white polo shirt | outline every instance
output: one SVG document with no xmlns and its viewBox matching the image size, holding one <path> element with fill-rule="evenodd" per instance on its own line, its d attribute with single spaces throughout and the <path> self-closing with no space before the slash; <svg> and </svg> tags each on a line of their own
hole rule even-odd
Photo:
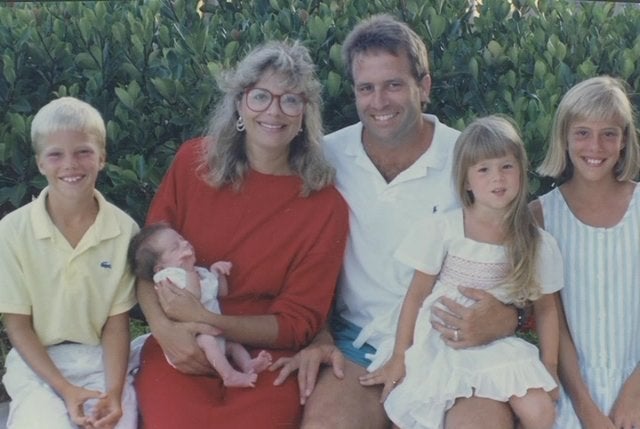
<svg viewBox="0 0 640 429">
<path fill-rule="evenodd" d="M 329 161 L 337 170 L 336 186 L 349 205 L 350 217 L 350 229 L 343 268 L 339 279 L 335 312 L 343 318 L 361 327 L 365 327 L 376 318 L 388 313 L 402 302 L 413 275 L 413 269 L 402 264 L 393 257 L 394 252 L 413 224 L 424 217 L 459 206 L 454 190 L 451 172 L 454 144 L 460 132 L 442 124 L 433 114 L 423 116 L 435 125 L 433 141 L 428 150 L 412 165 L 396 177 L 391 183 L 387 183 L 365 152 L 362 143 L 362 124 L 358 123 L 335 132 L 325 137 L 324 145 L 325 153 Z M 395 335 L 395 326 L 389 328 L 389 335 Z M 368 342 L 375 347 L 376 340 Z"/>
</svg>

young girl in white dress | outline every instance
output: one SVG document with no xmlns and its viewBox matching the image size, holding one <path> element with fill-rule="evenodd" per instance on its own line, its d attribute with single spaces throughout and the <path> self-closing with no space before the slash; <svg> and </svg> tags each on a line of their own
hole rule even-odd
<svg viewBox="0 0 640 429">
<path fill-rule="evenodd" d="M 527 206 L 527 157 L 520 135 L 510 121 L 502 117 L 490 116 L 475 121 L 464 130 L 457 141 L 454 154 L 454 179 L 463 207 L 428 219 L 417 225 L 398 248 L 395 257 L 416 269 L 402 306 L 394 347 L 386 364 L 361 379 L 364 385 L 385 384 L 383 392 L 384 407 L 397 428 L 443 428 L 446 412 L 458 398 L 480 397 L 509 402 L 522 428 L 551 428 L 555 417 L 555 408 L 551 393 L 557 386 L 555 379 L 558 354 L 558 317 L 552 293 L 562 288 L 563 277 L 560 254 L 553 238 L 537 227 Z M 458 285 L 485 289 L 506 303 L 522 306 L 533 300 L 540 342 L 542 362 L 536 346 L 514 336 L 495 341 L 487 345 L 465 349 L 450 348 L 431 326 L 432 308 L 443 295 L 467 306 L 473 303 L 458 291 Z M 377 353 L 389 353 L 388 349 Z"/>
<path fill-rule="evenodd" d="M 634 180 L 638 178 L 640 156 L 632 106 L 621 81 L 606 76 L 587 79 L 571 88 L 562 99 L 557 110 L 548 151 L 538 171 L 543 175 L 554 177 L 559 186 L 532 203 L 532 209 L 547 231 L 557 239 L 565 264 L 565 287 L 561 292 L 563 316 L 560 320 L 560 349 L 559 372 L 563 388 L 560 397 L 556 427 L 564 429 L 623 429 L 640 428 L 640 342 L 638 336 L 640 325 L 640 189 Z"/>
</svg>

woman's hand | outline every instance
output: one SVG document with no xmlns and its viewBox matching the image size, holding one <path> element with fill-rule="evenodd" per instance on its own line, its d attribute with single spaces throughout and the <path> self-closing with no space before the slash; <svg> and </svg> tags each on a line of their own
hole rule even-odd
<svg viewBox="0 0 640 429">
<path fill-rule="evenodd" d="M 155 337 L 167 358 L 176 369 L 186 374 L 203 375 L 210 375 L 215 373 L 201 348 L 197 345 L 196 336 L 200 334 L 218 335 L 219 331 L 207 324 L 191 322 L 186 323 L 167 321 L 158 329 L 152 331 L 153 336 Z"/>
<path fill-rule="evenodd" d="M 380 384 L 384 384 L 383 390 L 380 398 L 380 402 L 383 403 L 392 389 L 404 379 L 405 373 L 404 355 L 400 356 L 394 356 L 384 365 L 378 369 L 370 373 L 360 377 L 360 383 L 365 386 L 370 386 Z"/>
<path fill-rule="evenodd" d="M 209 313 L 200 302 L 198 298 L 188 291 L 180 288 L 175 285 L 169 280 L 163 280 L 155 284 L 159 302 L 167 317 L 175 321 L 184 322 L 198 322 L 203 321 L 198 316 L 202 311 Z"/>
<path fill-rule="evenodd" d="M 324 328 L 316 337 L 310 345 L 303 349 L 293 356 L 280 358 L 269 367 L 270 372 L 280 369 L 280 372 L 274 381 L 273 385 L 281 385 L 291 373 L 298 371 L 298 382 L 300 394 L 300 404 L 303 406 L 311 395 L 316 384 L 318 374 L 322 365 L 328 365 L 332 367 L 334 375 L 339 379 L 344 378 L 344 371 L 345 359 L 342 353 L 335 345 L 330 335 Z"/>
</svg>

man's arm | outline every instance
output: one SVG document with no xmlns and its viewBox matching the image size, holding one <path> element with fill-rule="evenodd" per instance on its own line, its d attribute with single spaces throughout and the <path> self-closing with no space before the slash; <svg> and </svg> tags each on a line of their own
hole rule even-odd
<svg viewBox="0 0 640 429">
<path fill-rule="evenodd" d="M 432 311 L 444 323 L 432 322 L 433 328 L 439 332 L 446 344 L 455 349 L 459 349 L 483 345 L 504 337 L 510 336 L 515 333 L 518 323 L 518 312 L 514 306 L 504 304 L 487 291 L 459 286 L 459 290 L 465 296 L 475 301 L 473 305 L 466 307 L 446 297 L 442 297 L 439 302 L 445 307 L 433 306 Z"/>
</svg>

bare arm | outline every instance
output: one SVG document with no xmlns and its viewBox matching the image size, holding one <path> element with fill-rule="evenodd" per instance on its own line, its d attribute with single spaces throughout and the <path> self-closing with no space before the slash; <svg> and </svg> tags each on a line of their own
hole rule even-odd
<svg viewBox="0 0 640 429">
<path fill-rule="evenodd" d="M 339 379 L 344 378 L 344 367 L 345 363 L 343 354 L 336 346 L 330 333 L 326 325 L 316 336 L 309 346 L 303 349 L 295 355 L 291 357 L 284 357 L 277 360 L 269 369 L 273 371 L 280 369 L 278 376 L 274 381 L 274 385 L 281 385 L 288 376 L 298 370 L 298 380 L 300 395 L 300 402 L 303 406 L 311 395 L 316 384 L 317 378 L 321 365 L 331 365 L 334 375 Z"/>
<path fill-rule="evenodd" d="M 76 424 L 81 426 L 88 423 L 88 419 L 84 416 L 83 405 L 88 399 L 101 397 L 101 392 L 92 391 L 73 385 L 66 379 L 55 365 L 33 330 L 31 316 L 27 315 L 4 313 L 3 320 L 6 330 L 12 345 L 18 352 L 22 358 L 36 374 L 54 390 L 64 401 L 72 421 Z"/>
<path fill-rule="evenodd" d="M 541 358 L 546 368 L 559 384 L 558 371 L 559 345 L 559 326 L 556 299 L 553 294 L 547 294 L 542 296 L 533 303 L 536 323 L 536 327 L 539 338 L 539 343 L 541 351 Z M 559 398 L 559 389 L 555 389 L 552 393 L 552 397 L 557 401 Z"/>
<path fill-rule="evenodd" d="M 278 323 L 275 315 L 245 315 L 241 316 L 216 314 L 209 311 L 191 294 L 177 287 L 169 282 L 163 281 L 157 285 L 157 292 L 162 308 L 171 319 L 183 322 L 195 322 L 212 326 L 219 330 L 221 335 L 230 340 L 243 344 L 258 347 L 274 347 L 278 334 Z"/>
<path fill-rule="evenodd" d="M 640 408 L 637 406 L 640 402 L 640 363 L 639 363 L 622 387 L 612 409 L 610 416 L 614 423 L 616 428 L 631 429 L 640 427 Z"/>
<path fill-rule="evenodd" d="M 163 350 L 176 368 L 185 373 L 194 374 L 211 374 L 213 371 L 203 352 L 197 344 L 195 338 L 199 333 L 217 335 L 214 329 L 203 324 L 174 322 L 167 317 L 161 307 L 153 283 L 138 279 L 136 286 L 137 299 L 153 334 Z"/>
<path fill-rule="evenodd" d="M 413 341 L 415 326 L 418 314 L 423 303 L 426 298 L 431 292 L 435 283 L 436 277 L 419 271 L 415 271 L 413 278 L 403 302 L 398 322 L 396 336 L 393 353 L 389 361 L 380 368 L 359 378 L 361 383 L 366 386 L 380 384 L 384 384 L 380 400 L 383 403 L 387 396 L 397 383 L 401 381 L 405 375 L 405 352 L 412 345 Z"/>
<path fill-rule="evenodd" d="M 94 426 L 103 428 L 112 428 L 117 424 L 122 416 L 121 401 L 128 365 L 130 333 L 129 332 L 129 321 L 128 312 L 108 317 L 102 332 L 101 343 L 103 351 L 103 358 L 105 373 L 105 392 L 98 402 L 90 419 Z"/>
<path fill-rule="evenodd" d="M 576 413 L 582 424 L 583 428 L 588 429 L 614 429 L 613 422 L 600 410 L 591 397 L 589 390 L 581 375 L 577 353 L 566 320 L 560 296 L 556 294 L 556 302 L 559 314 L 560 341 L 559 348 L 559 375 L 564 388 L 571 400 Z"/>
<path fill-rule="evenodd" d="M 228 261 L 217 261 L 211 265 L 210 270 L 217 273 L 218 277 L 218 296 L 227 296 L 229 292 L 229 287 L 227 275 L 229 277 L 232 266 L 232 263 Z"/>
</svg>

